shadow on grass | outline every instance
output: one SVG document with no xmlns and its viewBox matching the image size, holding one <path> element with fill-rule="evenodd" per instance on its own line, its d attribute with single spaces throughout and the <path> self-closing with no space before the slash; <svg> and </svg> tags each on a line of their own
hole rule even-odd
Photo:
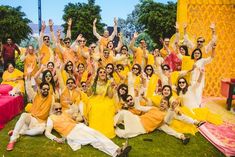
<svg viewBox="0 0 235 157">
<path fill-rule="evenodd" d="M 150 134 L 144 135 L 129 139 L 129 144 L 133 147 L 128 157 L 192 157 L 223 157 L 224 155 L 220 152 L 211 144 L 198 133 L 194 136 L 190 136 L 191 139 L 188 145 L 183 145 L 181 141 L 160 131 L 156 131 Z M 19 118 L 18 116 L 6 125 L 4 129 L 0 131 L 0 156 L 11 157 L 59 157 L 57 156 L 66 157 L 103 157 L 109 156 L 95 149 L 90 146 L 82 146 L 82 149 L 74 152 L 67 144 L 58 144 L 48 139 L 43 135 L 33 137 L 27 136 L 21 136 L 18 142 L 17 142 L 13 151 L 9 152 L 6 151 L 6 146 L 8 142 L 9 138 L 7 134 L 9 130 L 13 129 L 16 122 Z M 121 139 L 117 137 L 113 139 L 116 144 L 121 146 L 125 141 L 125 139 Z M 143 141 L 147 138 L 148 139 L 152 139 L 152 141 Z M 54 131 L 53 134 L 59 136 Z"/>
</svg>

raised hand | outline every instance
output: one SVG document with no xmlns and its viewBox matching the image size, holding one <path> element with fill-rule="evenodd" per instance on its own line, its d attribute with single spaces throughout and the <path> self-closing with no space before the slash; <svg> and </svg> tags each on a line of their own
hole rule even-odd
<svg viewBox="0 0 235 157">
<path fill-rule="evenodd" d="M 133 38 L 136 39 L 138 38 L 138 32 L 135 32 Z"/>
<path fill-rule="evenodd" d="M 47 29 L 46 28 L 46 24 L 45 21 L 42 21 L 41 28 L 43 30 Z"/>
<path fill-rule="evenodd" d="M 69 18 L 67 22 L 68 26 L 71 27 L 72 23 L 72 18 Z"/>
<path fill-rule="evenodd" d="M 76 41 L 80 41 L 82 39 L 83 35 L 81 34 L 79 34 L 76 39 Z"/>
<path fill-rule="evenodd" d="M 96 17 L 93 22 L 93 25 L 96 25 L 97 19 Z"/>
<path fill-rule="evenodd" d="M 210 27 L 212 31 L 215 31 L 215 23 L 211 23 Z"/>
<path fill-rule="evenodd" d="M 179 26 L 177 22 L 176 21 L 174 28 L 175 26 L 176 31 L 180 30 L 179 29 Z"/>
<path fill-rule="evenodd" d="M 117 25 L 117 20 L 115 16 L 114 20 L 114 24 Z"/>
<path fill-rule="evenodd" d="M 61 35 L 61 30 L 59 28 L 57 31 L 57 36 L 59 40 Z"/>
<path fill-rule="evenodd" d="M 52 28 L 54 23 L 53 23 L 52 19 L 49 19 L 49 27 Z"/>
</svg>

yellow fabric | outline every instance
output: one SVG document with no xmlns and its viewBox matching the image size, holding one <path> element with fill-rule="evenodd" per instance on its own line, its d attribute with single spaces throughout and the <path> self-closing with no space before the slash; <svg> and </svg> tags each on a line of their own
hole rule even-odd
<svg viewBox="0 0 235 157">
<path fill-rule="evenodd" d="M 28 103 L 25 108 L 26 113 L 27 112 L 30 112 L 33 104 L 32 103 Z"/>
<path fill-rule="evenodd" d="M 40 50 L 39 51 L 40 56 L 44 56 L 43 57 L 41 60 L 41 64 L 47 65 L 47 64 L 50 60 L 51 54 L 53 54 L 52 50 L 49 48 L 51 47 L 49 47 L 44 44 L 42 44 L 42 46 Z"/>
<path fill-rule="evenodd" d="M 62 93 L 60 97 L 60 102 L 62 106 L 62 109 L 65 110 L 69 109 L 70 103 L 69 105 L 68 101 L 71 101 L 72 104 L 76 104 L 78 105 L 81 99 L 81 97 L 80 92 L 75 89 L 71 90 L 71 91 L 66 87 Z"/>
<path fill-rule="evenodd" d="M 78 63 L 84 63 L 82 64 L 86 65 L 86 58 L 84 58 L 81 54 L 80 50 L 79 48 L 77 53 L 78 57 Z M 88 53 L 89 52 L 89 48 L 86 46 L 82 48 L 81 49 L 83 53 Z"/>
<path fill-rule="evenodd" d="M 85 70 L 82 75 L 81 82 L 86 82 L 88 78 L 88 72 L 89 71 Z"/>
<path fill-rule="evenodd" d="M 47 97 L 44 97 L 38 92 L 33 101 L 33 103 L 30 113 L 31 111 L 31 115 L 36 118 L 39 122 L 43 122 L 46 121 L 49 115 L 50 110 L 52 102 L 52 94 L 49 93 Z"/>
<path fill-rule="evenodd" d="M 140 117 L 141 122 L 147 133 L 154 131 L 154 130 L 160 126 L 161 126 L 162 123 L 164 119 L 166 113 L 159 110 L 159 108 L 155 107 L 153 107 L 153 108 L 149 110 L 149 111 L 142 115 Z"/>
<path fill-rule="evenodd" d="M 168 53 L 165 48 L 162 48 L 160 51 L 161 56 L 164 58 L 168 55 Z M 171 48 L 170 46 L 169 48 L 172 53 L 173 49 L 172 46 Z"/>
<path fill-rule="evenodd" d="M 101 57 L 102 61 L 102 65 L 105 67 L 107 64 L 112 63 L 113 63 L 113 58 L 110 54 L 108 58 L 106 58 L 103 56 Z"/>
<path fill-rule="evenodd" d="M 61 55 L 63 55 L 63 59 L 64 63 L 68 63 L 66 62 L 70 61 L 74 64 L 72 65 L 75 65 L 75 52 L 70 48 L 65 48 L 64 51 L 65 52 Z"/>
<path fill-rule="evenodd" d="M 159 107 L 160 105 L 160 104 L 162 97 L 161 95 L 153 95 L 155 96 L 151 96 L 150 100 L 151 98 L 153 105 Z"/>
<path fill-rule="evenodd" d="M 104 47 L 102 48 L 106 48 L 109 41 L 109 38 L 102 37 L 100 40 L 100 45 Z"/>
<path fill-rule="evenodd" d="M 13 69 L 15 70 L 11 73 L 8 72 L 8 70 L 4 71 L 3 75 L 2 76 L 3 81 L 2 82 L 1 84 L 6 84 L 11 85 L 14 89 L 14 87 L 19 88 L 20 92 L 23 93 L 25 92 L 24 87 L 24 82 L 22 78 L 22 80 L 12 81 L 5 81 L 11 79 L 15 79 L 19 77 L 23 77 L 23 72 L 19 71 L 21 70 L 15 69 Z"/>
<path fill-rule="evenodd" d="M 151 54 L 147 54 L 148 58 L 147 61 L 147 65 L 152 65 L 153 67 L 154 63 L 154 56 Z"/>
<path fill-rule="evenodd" d="M 85 93 L 81 91 L 80 95 L 81 93 L 81 102 L 82 100 L 84 107 L 83 105 L 83 110 L 84 116 L 87 120 L 88 118 L 88 113 L 89 109 L 88 104 L 89 99 L 86 93 Z"/>
<path fill-rule="evenodd" d="M 136 50 L 133 57 L 134 57 L 133 60 L 133 64 L 137 64 L 142 65 L 143 55 L 143 50 L 139 47 L 137 48 L 136 49 Z"/>
<path fill-rule="evenodd" d="M 209 27 L 212 22 L 216 24 L 216 33 L 219 40 L 216 47 L 216 55 L 212 63 L 206 66 L 206 82 L 204 90 L 204 95 L 209 96 L 221 96 L 220 91 L 220 82 L 222 78 L 235 78 L 235 71 L 234 67 L 235 63 L 235 60 L 233 56 L 235 56 L 235 46 L 230 43 L 235 43 L 234 32 L 235 34 L 235 20 L 234 15 L 235 9 L 233 6 L 235 5 L 235 1 L 227 0 L 186 0 L 179 0 L 177 3 L 177 22 L 182 26 L 184 22 L 188 24 L 187 31 L 190 36 L 195 37 L 194 42 L 198 36 L 203 36 L 207 42 L 203 44 L 206 45 L 209 40 L 211 40 L 211 32 Z M 180 32 L 183 32 L 183 28 L 184 27 L 180 27 Z M 232 24 L 228 26 L 228 20 Z M 181 33 L 181 40 L 183 37 L 183 33 Z M 198 16 L 198 12 L 200 12 L 200 16 Z M 198 10 L 195 12 L 191 10 Z M 223 11 L 217 11 L 222 9 Z M 214 16 L 208 16 L 209 14 Z M 226 13 L 222 12 L 225 11 L 226 9 Z M 210 55 L 210 53 L 207 54 Z"/>
<path fill-rule="evenodd" d="M 24 62 L 24 75 L 27 76 L 27 68 L 31 66 L 33 69 L 33 70 L 30 74 L 30 76 L 34 76 L 38 70 L 37 63 L 37 56 L 34 54 L 28 54 L 25 59 Z"/>
<path fill-rule="evenodd" d="M 115 103 L 114 100 L 109 98 L 110 97 L 105 96 L 107 89 L 107 85 L 103 85 L 105 86 L 97 86 L 96 92 L 97 90 L 97 95 L 94 95 L 89 98 L 88 105 L 89 105 L 88 114 L 89 127 L 90 127 L 100 132 L 106 136 L 106 137 L 111 138 L 115 137 L 114 124 L 115 107 Z"/>
<path fill-rule="evenodd" d="M 156 87 L 158 83 L 158 79 L 159 79 L 157 75 L 155 74 L 153 74 L 150 79 L 148 83 L 146 96 L 147 98 L 151 98 L 153 96 L 156 89 Z"/>
<path fill-rule="evenodd" d="M 191 70 L 192 69 L 194 64 L 194 60 L 192 60 L 190 56 L 183 56 L 182 61 L 181 71 L 182 70 Z"/>
<path fill-rule="evenodd" d="M 66 137 L 72 130 L 76 125 L 76 122 L 66 114 L 64 113 L 60 114 L 62 115 L 54 115 L 56 114 L 50 115 L 50 118 L 53 122 L 53 127 L 58 133 L 64 137 Z"/>
</svg>

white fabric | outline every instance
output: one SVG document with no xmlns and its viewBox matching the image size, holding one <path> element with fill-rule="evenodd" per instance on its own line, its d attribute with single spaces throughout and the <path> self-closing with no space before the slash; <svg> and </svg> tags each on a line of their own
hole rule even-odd
<svg viewBox="0 0 235 157">
<path fill-rule="evenodd" d="M 106 153 L 111 156 L 115 156 L 117 155 L 117 151 L 119 148 L 119 146 L 118 146 L 109 139 L 102 134 L 95 130 L 89 127 L 82 123 L 79 123 L 78 125 L 77 123 L 73 130 L 69 133 L 67 137 L 67 141 L 71 148 L 75 151 L 81 148 L 81 145 L 85 145 L 90 144 L 94 147 Z"/>
<path fill-rule="evenodd" d="M 114 120 L 114 125 L 116 125 L 122 122 L 124 123 L 124 129 L 116 128 L 115 131 L 118 137 L 127 138 L 133 137 L 137 136 L 141 134 L 145 134 L 146 132 L 146 131 L 143 126 L 139 117 L 140 116 L 138 116 L 134 114 L 129 111 L 125 110 L 121 110 L 115 115 Z"/>
<path fill-rule="evenodd" d="M 171 135 L 177 138 L 182 139 L 180 138 L 184 135 L 181 133 L 179 133 L 177 132 L 166 124 L 163 124 L 163 125 L 158 128 L 158 129 L 163 131 L 169 135 Z"/>
<path fill-rule="evenodd" d="M 10 142 L 14 142 L 18 139 L 20 134 L 23 135 L 28 135 L 32 136 L 36 135 L 43 134 L 43 133 L 45 129 L 45 123 L 42 123 L 38 122 L 38 120 L 30 115 L 29 113 L 23 113 L 20 117 L 15 126 L 14 131 L 13 129 L 13 134 L 10 139 Z"/>
<path fill-rule="evenodd" d="M 183 105 L 187 106 L 190 109 L 198 108 L 200 107 L 200 103 L 198 103 L 196 95 L 197 90 L 198 92 L 197 88 L 200 88 L 200 85 L 197 83 L 198 86 L 189 86 L 187 91 L 184 95 L 181 91 L 179 96 L 181 97 Z"/>
</svg>

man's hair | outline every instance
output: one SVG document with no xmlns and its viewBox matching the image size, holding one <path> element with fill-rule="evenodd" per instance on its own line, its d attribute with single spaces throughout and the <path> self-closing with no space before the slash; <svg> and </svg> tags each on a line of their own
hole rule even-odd
<svg viewBox="0 0 235 157">
<path fill-rule="evenodd" d="M 66 38 L 63 40 L 64 42 L 69 41 L 70 43 L 71 39 L 67 37 L 68 38 Z"/>
<path fill-rule="evenodd" d="M 75 80 L 74 79 L 70 77 L 70 78 L 67 79 L 66 83 L 67 85 L 69 81 L 72 80 L 75 85 Z"/>
<path fill-rule="evenodd" d="M 47 82 L 43 82 L 40 84 L 40 88 L 41 90 L 43 86 L 46 85 L 50 88 L 50 86 Z"/>
<path fill-rule="evenodd" d="M 132 95 L 129 94 L 125 96 L 127 97 L 124 98 L 125 103 L 126 102 L 128 97 L 132 97 L 133 99 Z"/>
<path fill-rule="evenodd" d="M 43 37 L 43 41 L 47 36 L 50 40 L 50 37 L 47 35 L 44 35 Z"/>
</svg>

